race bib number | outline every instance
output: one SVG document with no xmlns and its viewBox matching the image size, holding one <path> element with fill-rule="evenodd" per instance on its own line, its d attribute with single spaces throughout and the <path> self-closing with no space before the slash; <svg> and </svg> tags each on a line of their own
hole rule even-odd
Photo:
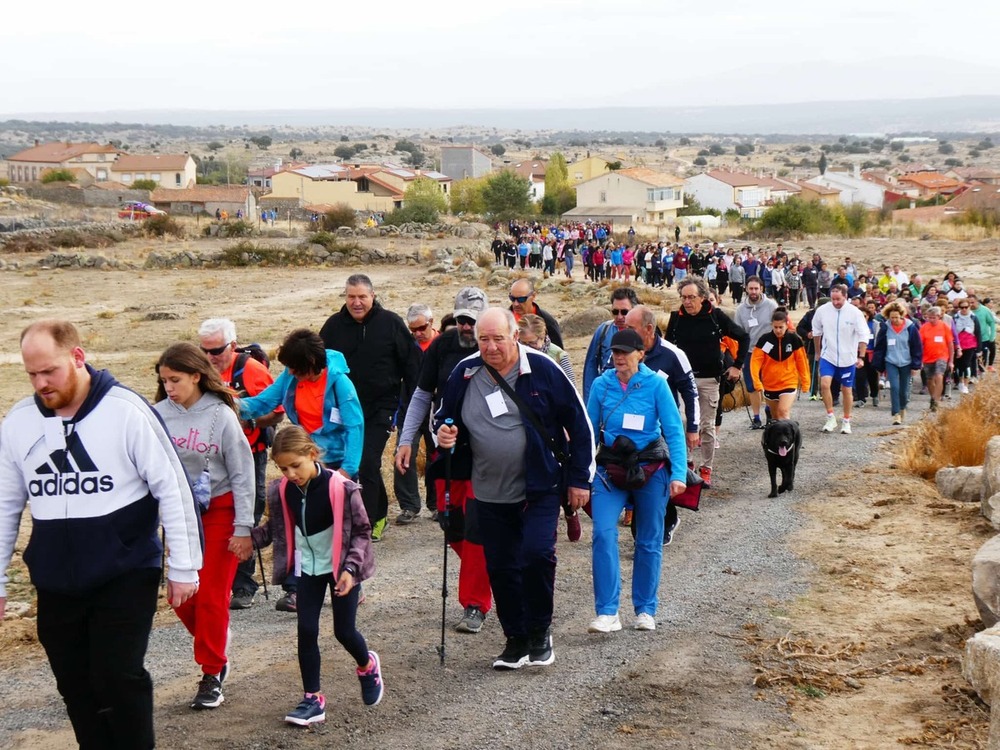
<svg viewBox="0 0 1000 750">
<path fill-rule="evenodd" d="M 330 411 L 329 421 L 334 424 L 342 424 L 341 411 L 336 407 L 332 407 Z"/>
<path fill-rule="evenodd" d="M 497 391 L 486 395 L 486 401 L 492 417 L 496 418 L 505 414 L 509 411 L 502 392 Z"/>
<path fill-rule="evenodd" d="M 644 427 L 644 415 L 631 414 L 627 413 L 623 417 L 623 429 L 629 430 L 642 431 Z"/>
<path fill-rule="evenodd" d="M 773 349 L 773 342 L 765 342 L 761 348 L 764 353 L 770 353 Z"/>
</svg>

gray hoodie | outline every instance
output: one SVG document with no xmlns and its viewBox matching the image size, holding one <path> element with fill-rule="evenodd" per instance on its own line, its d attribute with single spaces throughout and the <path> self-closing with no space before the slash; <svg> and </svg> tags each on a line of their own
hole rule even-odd
<svg viewBox="0 0 1000 750">
<path fill-rule="evenodd" d="M 749 351 L 753 349 L 762 335 L 771 330 L 771 315 L 778 306 L 774 300 L 763 295 L 761 299 L 756 305 L 749 303 L 749 297 L 745 297 L 734 313 L 735 322 L 745 329 L 750 334 Z"/>
<path fill-rule="evenodd" d="M 166 398 L 153 406 L 163 419 L 183 465 L 191 481 L 196 480 L 205 467 L 207 453 L 211 482 L 211 496 L 216 497 L 229 491 L 233 492 L 235 509 L 234 536 L 249 536 L 253 523 L 253 509 L 255 497 L 255 474 L 252 453 L 236 414 L 215 393 L 206 393 L 189 409 Z"/>
</svg>

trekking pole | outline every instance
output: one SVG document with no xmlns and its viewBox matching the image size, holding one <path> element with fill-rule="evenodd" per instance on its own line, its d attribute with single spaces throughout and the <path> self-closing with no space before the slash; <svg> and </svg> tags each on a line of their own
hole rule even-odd
<svg viewBox="0 0 1000 750">
<path fill-rule="evenodd" d="M 439 654 L 440 663 L 442 667 L 445 662 L 446 607 L 446 602 L 448 594 L 447 585 L 448 535 L 451 500 L 450 495 L 451 490 L 452 468 L 451 463 L 453 448 L 446 452 L 444 456 L 445 466 L 444 509 L 443 577 L 442 582 L 441 642 L 437 649 Z M 452 426 L 454 421 L 449 418 L 445 420 L 445 425 Z"/>
<path fill-rule="evenodd" d="M 264 568 L 261 549 L 256 542 L 253 542 L 261 572 L 263 588 L 265 597 L 265 600 L 269 600 L 269 595 L 266 580 L 267 577 Z"/>
</svg>

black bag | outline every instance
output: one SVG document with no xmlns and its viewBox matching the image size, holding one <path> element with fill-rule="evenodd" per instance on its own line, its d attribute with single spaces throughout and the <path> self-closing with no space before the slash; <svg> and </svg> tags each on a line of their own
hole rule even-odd
<svg viewBox="0 0 1000 750">
<path fill-rule="evenodd" d="M 624 435 L 618 435 L 610 447 L 602 444 L 598 450 L 596 461 L 599 465 L 604 467 L 608 478 L 615 487 L 626 490 L 640 489 L 658 469 L 664 466 L 669 467 L 668 450 L 661 436 L 640 451 L 631 439 Z"/>
</svg>

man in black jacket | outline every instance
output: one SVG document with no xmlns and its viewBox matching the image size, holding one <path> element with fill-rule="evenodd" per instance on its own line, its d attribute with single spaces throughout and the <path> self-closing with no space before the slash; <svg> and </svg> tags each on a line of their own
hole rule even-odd
<svg viewBox="0 0 1000 750">
<path fill-rule="evenodd" d="M 528 278 L 522 278 L 515 281 L 510 288 L 509 297 L 511 304 L 509 308 L 514 314 L 518 321 L 523 314 L 534 314 L 540 316 L 546 323 L 547 334 L 552 343 L 563 349 L 563 342 L 561 336 L 561 331 L 558 323 L 552 315 L 538 307 L 535 301 L 537 294 L 532 280 Z"/>
<path fill-rule="evenodd" d="M 699 473 L 707 490 L 711 487 L 712 468 L 715 450 L 714 420 L 710 417 L 716 414 L 718 406 L 720 376 L 735 380 L 740 377 L 743 362 L 749 355 L 749 334 L 709 301 L 709 287 L 702 278 L 688 276 L 679 282 L 678 287 L 682 308 L 671 313 L 665 337 L 687 355 L 694 375 L 699 397 L 701 462 Z M 724 372 L 720 340 L 725 336 L 734 339 L 739 344 L 734 364 Z"/>
<path fill-rule="evenodd" d="M 416 384 L 418 369 L 418 351 L 407 326 L 400 316 L 384 308 L 376 301 L 372 282 L 366 274 L 354 274 L 347 279 L 345 286 L 346 304 L 326 321 L 320 332 L 325 348 L 342 352 L 350 369 L 349 376 L 357 392 L 365 418 L 364 443 L 358 477 L 366 510 L 372 525 L 372 541 L 379 541 L 386 524 L 388 509 L 388 496 L 381 473 L 381 460 L 396 410 L 407 403 Z"/>
</svg>

